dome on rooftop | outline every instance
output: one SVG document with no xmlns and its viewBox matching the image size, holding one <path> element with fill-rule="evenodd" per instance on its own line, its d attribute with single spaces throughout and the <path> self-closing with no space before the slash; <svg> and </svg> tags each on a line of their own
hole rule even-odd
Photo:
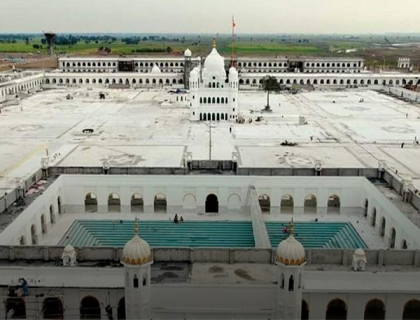
<svg viewBox="0 0 420 320">
<path fill-rule="evenodd" d="M 151 72 L 153 74 L 157 74 L 161 73 L 161 71 L 159 67 L 155 64 L 152 69 Z"/>
<path fill-rule="evenodd" d="M 184 56 L 187 57 L 191 57 L 192 53 L 190 50 L 190 49 L 187 48 L 184 53 Z"/>
<path fill-rule="evenodd" d="M 146 263 L 151 262 L 152 259 L 150 246 L 147 242 L 139 237 L 136 233 L 131 240 L 125 244 L 122 255 L 122 263 L 129 265 L 141 265 Z"/>
<path fill-rule="evenodd" d="M 293 234 L 290 234 L 288 238 L 280 242 L 277 248 L 277 261 L 286 265 L 299 265 L 303 264 L 306 260 L 305 250 L 302 244 L 294 238 Z"/>
<path fill-rule="evenodd" d="M 204 64 L 204 68 L 205 68 L 207 73 L 223 73 L 225 72 L 225 68 L 224 59 L 218 52 L 214 47 L 210 53 L 205 60 Z"/>
</svg>

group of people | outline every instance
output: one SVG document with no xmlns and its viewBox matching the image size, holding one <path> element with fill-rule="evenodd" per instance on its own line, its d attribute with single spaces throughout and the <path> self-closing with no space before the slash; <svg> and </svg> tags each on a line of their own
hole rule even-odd
<svg viewBox="0 0 420 320">
<path fill-rule="evenodd" d="M 175 216 L 173 220 L 174 223 L 180 223 L 184 222 L 183 218 L 181 215 L 179 219 L 177 214 L 175 214 Z"/>
</svg>

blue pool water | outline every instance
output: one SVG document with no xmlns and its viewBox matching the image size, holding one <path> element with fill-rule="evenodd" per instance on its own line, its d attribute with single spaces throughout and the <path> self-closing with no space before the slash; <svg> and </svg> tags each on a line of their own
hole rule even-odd
<svg viewBox="0 0 420 320">
<path fill-rule="evenodd" d="M 365 243 L 351 223 L 346 222 L 342 223 L 312 222 L 300 222 L 295 224 L 295 238 L 300 241 L 305 248 L 343 248 L 348 249 L 367 248 Z M 267 222 L 266 225 L 272 247 L 276 247 L 278 243 L 288 236 L 282 232 L 284 228 L 289 223 Z"/>
<path fill-rule="evenodd" d="M 189 221 L 176 224 L 168 220 L 169 221 L 140 221 L 139 224 L 140 229 L 139 233 L 140 237 L 147 241 L 151 247 L 255 247 L 251 222 L 221 221 L 208 222 L 206 221 Z M 134 221 L 124 220 L 122 224 L 119 220 L 76 220 L 72 225 L 69 230 L 60 242 L 60 246 L 70 244 L 76 247 L 93 246 L 102 246 L 121 247 L 133 237 L 134 231 Z"/>
<path fill-rule="evenodd" d="M 253 235 L 252 223 L 248 221 L 189 221 L 177 224 L 169 221 L 139 221 L 140 236 L 148 242 L 151 247 L 192 247 L 251 248 L 255 246 Z M 93 247 L 97 246 L 112 247 L 123 247 L 134 235 L 134 221 L 130 220 L 75 220 L 58 245 L 64 245 L 70 244 L 76 247 Z M 368 248 L 351 223 L 342 223 L 300 222 L 295 224 L 295 235 L 305 248 L 344 248 L 349 249 Z M 288 223 L 274 222 L 266 222 L 272 248 L 277 247 L 280 241 L 288 237 L 282 230 Z"/>
</svg>

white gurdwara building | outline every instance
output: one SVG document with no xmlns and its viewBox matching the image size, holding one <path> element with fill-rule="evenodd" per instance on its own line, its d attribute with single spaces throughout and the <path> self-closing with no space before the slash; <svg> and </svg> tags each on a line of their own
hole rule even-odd
<svg viewBox="0 0 420 320">
<path fill-rule="evenodd" d="M 197 66 L 191 71 L 189 80 L 190 94 L 190 119 L 197 121 L 221 121 L 225 120 L 232 121 L 236 119 L 238 114 L 238 89 L 239 79 L 237 70 L 232 66 L 229 70 L 229 74 L 228 79 L 226 75 L 224 58 L 219 54 L 215 46 L 205 60 L 203 68 Z"/>
</svg>

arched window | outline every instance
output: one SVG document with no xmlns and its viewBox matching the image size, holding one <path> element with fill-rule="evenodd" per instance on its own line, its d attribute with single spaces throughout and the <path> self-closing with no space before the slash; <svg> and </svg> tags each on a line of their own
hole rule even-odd
<svg viewBox="0 0 420 320">
<path fill-rule="evenodd" d="M 327 212 L 330 213 L 340 213 L 340 198 L 336 195 L 331 195 L 328 199 L 328 205 Z"/>
<path fill-rule="evenodd" d="M 377 299 L 371 299 L 366 305 L 364 313 L 364 320 L 378 320 L 385 319 L 385 305 L 381 300 Z"/>
<path fill-rule="evenodd" d="M 217 196 L 213 194 L 209 194 L 206 199 L 205 206 L 205 212 L 208 213 L 218 213 L 219 211 L 219 204 Z"/>
<path fill-rule="evenodd" d="M 12 314 L 14 315 L 10 318 L 13 319 L 26 319 L 26 308 L 25 301 L 21 298 L 14 297 L 12 298 L 7 298 L 5 302 L 6 314 Z"/>
<path fill-rule="evenodd" d="M 287 195 L 283 195 L 281 199 L 280 210 L 281 213 L 293 213 L 294 209 L 294 201 L 293 197 L 289 194 L 285 194 Z"/>
<path fill-rule="evenodd" d="M 270 206 L 271 208 L 270 197 L 266 194 L 260 194 L 258 198 L 259 203 L 262 213 L 270 213 Z"/>
<path fill-rule="evenodd" d="M 142 195 L 137 193 L 134 193 L 131 198 L 131 212 L 140 212 L 140 213 L 144 212 L 144 203 Z"/>
<path fill-rule="evenodd" d="M 329 302 L 327 309 L 325 319 L 328 320 L 343 320 L 347 319 L 347 307 L 345 303 L 345 302 L 340 299 L 335 299 Z"/>
<path fill-rule="evenodd" d="M 386 221 L 385 217 L 382 217 L 381 223 L 380 234 L 381 237 L 384 237 L 385 235 Z"/>
<path fill-rule="evenodd" d="M 166 213 L 167 211 L 167 200 L 165 195 L 163 194 L 157 194 L 154 199 L 154 212 L 157 213 Z"/>
<path fill-rule="evenodd" d="M 108 197 L 108 212 L 120 212 L 121 210 L 121 205 L 120 196 L 116 193 L 110 193 Z"/>
<path fill-rule="evenodd" d="M 304 213 L 316 213 L 317 211 L 317 200 L 315 196 L 313 195 L 307 195 L 304 200 Z"/>
<path fill-rule="evenodd" d="M 391 230 L 390 243 L 389 245 L 391 249 L 394 249 L 395 248 L 396 232 L 394 228 L 391 229 Z"/>
<path fill-rule="evenodd" d="M 294 281 L 295 283 L 294 278 L 292 274 L 289 278 L 289 282 L 288 289 L 290 291 L 294 291 Z"/>
<path fill-rule="evenodd" d="M 82 299 L 80 306 L 80 319 L 101 319 L 101 310 L 99 301 L 95 298 L 91 296 L 87 296 Z"/>
<path fill-rule="evenodd" d="M 86 213 L 90 213 L 97 212 L 98 208 L 98 204 L 96 195 L 92 193 L 88 193 L 85 197 L 85 211 Z"/>
<path fill-rule="evenodd" d="M 126 318 L 125 300 L 125 298 L 124 297 L 119 300 L 117 311 L 117 319 L 120 320 L 125 320 Z"/>
<path fill-rule="evenodd" d="M 61 301 L 60 298 L 56 297 L 49 297 L 44 299 L 43 303 L 42 308 L 43 319 L 63 319 L 64 314 L 63 310 L 63 306 Z"/>
<path fill-rule="evenodd" d="M 407 302 L 404 307 L 402 318 L 402 320 L 420 320 L 420 301 L 414 299 Z"/>
</svg>

